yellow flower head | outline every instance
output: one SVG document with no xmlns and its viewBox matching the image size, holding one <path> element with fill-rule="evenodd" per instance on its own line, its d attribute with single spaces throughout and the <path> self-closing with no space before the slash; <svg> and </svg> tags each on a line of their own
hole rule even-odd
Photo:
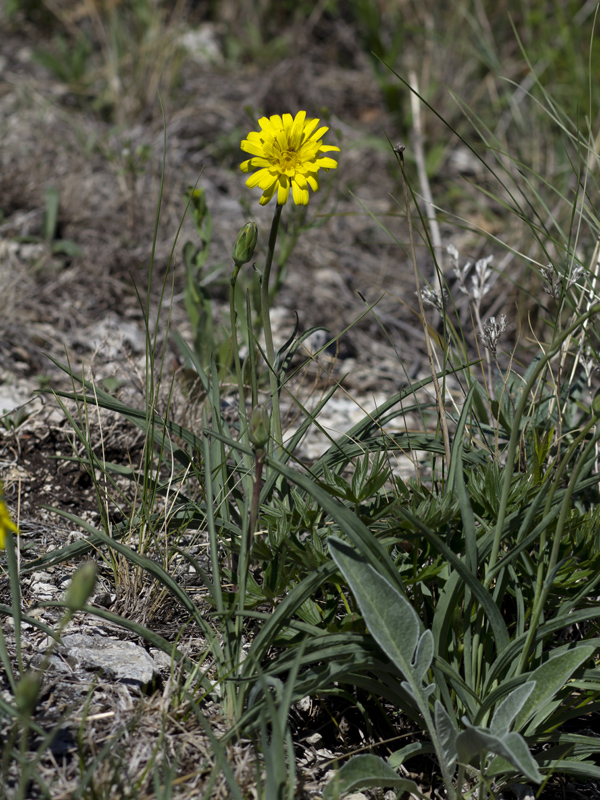
<svg viewBox="0 0 600 800">
<path fill-rule="evenodd" d="M 307 205 L 309 200 L 309 187 L 314 191 L 318 191 L 318 170 L 336 168 L 338 162 L 322 154 L 332 151 L 339 151 L 339 147 L 322 144 L 322 138 L 329 127 L 319 127 L 319 119 L 306 120 L 306 111 L 299 111 L 294 118 L 291 114 L 276 115 L 259 119 L 260 131 L 252 131 L 241 143 L 241 149 L 254 156 L 240 165 L 243 172 L 259 169 L 245 181 L 250 188 L 259 187 L 264 191 L 259 204 L 266 205 L 277 192 L 277 204 L 282 205 L 287 202 L 291 187 L 293 200 L 297 204 Z"/>
<path fill-rule="evenodd" d="M 12 522 L 6 505 L 4 499 L 2 487 L 0 482 L 0 549 L 4 549 L 7 535 L 10 535 L 10 532 L 18 533 L 18 529 L 15 523 Z"/>
</svg>

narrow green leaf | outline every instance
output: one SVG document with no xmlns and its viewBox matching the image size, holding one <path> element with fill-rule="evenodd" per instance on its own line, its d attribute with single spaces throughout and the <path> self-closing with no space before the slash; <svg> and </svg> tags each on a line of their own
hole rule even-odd
<svg viewBox="0 0 600 800">
<path fill-rule="evenodd" d="M 580 762 L 563 759 L 552 762 L 548 767 L 553 773 L 571 775 L 581 780 L 600 780 L 600 766 L 588 761 Z"/>
<path fill-rule="evenodd" d="M 58 187 L 53 186 L 48 186 L 45 191 L 45 204 L 42 227 L 43 238 L 46 242 L 50 243 L 55 237 L 57 227 L 60 198 Z"/>
<path fill-rule="evenodd" d="M 256 668 L 260 663 L 265 653 L 282 627 L 288 623 L 296 611 L 307 598 L 314 596 L 321 585 L 336 571 L 333 563 L 327 563 L 318 568 L 308 575 L 288 593 L 268 619 L 260 628 L 258 633 L 253 640 L 246 658 L 243 663 L 242 670 L 242 675 L 246 680 L 256 674 Z"/>
<path fill-rule="evenodd" d="M 342 531 L 357 549 L 366 562 L 371 564 L 386 575 L 392 585 L 396 585 L 400 591 L 404 589 L 400 575 L 387 551 L 364 523 L 348 508 L 332 497 L 309 477 L 268 456 L 266 462 L 269 467 L 277 471 L 289 481 L 297 485 L 315 499 L 324 510 L 339 526 Z M 206 434 L 225 441 L 233 448 L 241 452 L 252 453 L 251 449 L 238 442 L 233 442 L 215 431 L 205 430 Z"/>
<path fill-rule="evenodd" d="M 198 608 L 189 596 L 172 577 L 159 564 L 140 554 L 91 525 L 79 517 L 57 508 L 45 507 L 64 518 L 69 520 L 95 536 L 97 541 L 115 550 L 154 577 L 167 589 L 172 593 L 181 604 L 190 614 L 208 638 L 214 654 L 217 659 L 222 659 L 223 655 L 217 639 Z"/>
<path fill-rule="evenodd" d="M 29 616 L 25 614 L 21 614 L 21 621 L 24 623 L 44 632 L 48 637 L 53 638 L 55 637 L 55 631 L 35 617 Z M 12 608 L 3 604 L 0 604 L 0 614 L 8 616 L 12 616 Z"/>
<path fill-rule="evenodd" d="M 459 475 L 462 471 L 463 438 L 465 433 L 466 424 L 470 413 L 470 408 L 477 385 L 473 383 L 465 399 L 462 410 L 454 436 L 446 485 L 446 492 L 449 493 L 456 491 L 456 483 Z"/>
<path fill-rule="evenodd" d="M 320 475 L 325 465 L 331 468 L 336 464 L 350 461 L 365 453 L 365 447 L 374 451 L 401 449 L 408 450 L 413 449 L 430 450 L 444 454 L 444 443 L 436 436 L 422 435 L 420 439 L 413 438 L 409 435 L 384 433 L 376 436 L 370 435 L 373 430 L 381 431 L 390 421 L 399 416 L 419 407 L 418 405 L 408 408 L 402 403 L 421 389 L 432 383 L 432 376 L 411 384 L 390 398 L 373 412 L 368 414 L 334 443 L 312 467 L 312 475 Z M 438 380 L 467 369 L 480 362 L 474 361 L 437 374 Z M 485 455 L 478 452 L 467 452 L 464 459 L 471 463 L 485 463 Z"/>
<path fill-rule="evenodd" d="M 210 382 L 202 364 L 196 353 L 192 349 L 176 328 L 172 333 L 176 344 L 183 356 L 187 359 L 189 363 L 196 371 L 204 389 L 208 393 L 210 390 Z"/>
<path fill-rule="evenodd" d="M 572 611 L 566 615 L 561 612 L 558 616 L 540 624 L 536 632 L 535 643 L 545 640 L 558 631 L 563 630 L 567 624 L 572 625 L 589 622 L 590 620 L 600 618 L 600 606 L 596 606 Z M 512 641 L 507 649 L 500 654 L 491 667 L 487 675 L 484 689 L 488 689 L 495 680 L 507 670 L 510 675 L 510 668 L 519 658 L 527 636 L 526 632 Z M 599 645 L 593 647 L 596 651 Z M 579 643 L 578 648 L 583 647 Z"/>
<path fill-rule="evenodd" d="M 304 419 L 298 429 L 286 443 L 282 461 L 286 464 L 289 460 L 291 454 L 295 453 L 298 446 L 310 427 L 314 424 L 317 428 L 329 438 L 331 437 L 318 421 L 319 414 L 329 401 L 340 385 L 336 383 L 326 394 L 312 411 L 305 407 L 294 397 L 294 402 L 302 411 Z M 278 476 L 278 472 L 272 471 L 266 477 L 261 492 L 261 502 L 264 502 L 271 495 Z M 312 474 L 316 473 L 311 470 Z"/>
<path fill-rule="evenodd" d="M 476 576 L 479 565 L 478 560 L 477 531 L 474 514 L 466 487 L 463 471 L 463 455 L 464 451 L 463 442 L 464 432 L 475 390 L 476 384 L 473 384 L 466 398 L 456 431 L 453 446 L 450 472 L 448 478 L 448 486 L 450 491 L 454 491 L 458 497 L 462 520 L 465 543 L 465 561 L 472 574 Z"/>
<path fill-rule="evenodd" d="M 205 712 L 197 702 L 191 702 L 190 706 L 199 723 L 210 742 L 211 749 L 215 756 L 215 763 L 213 769 L 216 775 L 221 770 L 227 782 L 232 800 L 244 800 L 244 795 L 240 788 L 228 759 L 228 755 L 223 744 L 223 740 L 218 739 L 215 735 L 211 726 L 212 723 L 205 718 Z"/>
<path fill-rule="evenodd" d="M 477 693 L 472 687 L 468 685 L 464 679 L 454 667 L 450 665 L 442 658 L 438 655 L 434 662 L 434 673 L 438 679 L 443 697 L 446 702 L 446 709 L 452 706 L 449 690 L 455 693 L 464 707 L 474 714 L 480 706 L 481 702 Z"/>
<path fill-rule="evenodd" d="M 540 712 L 542 707 L 552 700 L 557 692 L 562 689 L 577 668 L 592 656 L 597 648 L 583 644 L 578 644 L 575 648 L 552 657 L 528 676 L 528 680 L 535 682 L 535 687 L 518 714 L 515 723 L 515 730 L 522 730 L 526 724 L 532 717 Z"/>
<path fill-rule="evenodd" d="M 481 605 L 492 627 L 498 653 L 502 652 L 509 642 L 509 637 L 505 622 L 498 608 L 490 595 L 485 589 L 477 577 L 470 570 L 464 561 L 444 542 L 442 538 L 425 525 L 415 516 L 400 506 L 399 513 L 412 523 L 428 540 L 435 548 L 451 565 L 469 587 Z"/>
</svg>

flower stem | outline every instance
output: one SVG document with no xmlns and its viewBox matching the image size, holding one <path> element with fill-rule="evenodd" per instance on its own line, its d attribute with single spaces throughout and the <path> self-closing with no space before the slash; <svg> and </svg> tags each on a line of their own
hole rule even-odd
<svg viewBox="0 0 600 800">
<path fill-rule="evenodd" d="M 248 538 L 248 549 L 250 548 L 255 532 L 260 502 L 261 487 L 262 475 L 264 463 L 265 453 L 264 449 L 259 448 L 255 448 L 255 474 L 253 488 L 251 507 L 250 524 Z M 247 564 L 244 566 L 247 568 Z"/>
<path fill-rule="evenodd" d="M 264 333 L 272 403 L 272 412 L 271 416 L 273 428 L 274 445 L 273 452 L 275 458 L 280 460 L 283 449 L 283 441 L 279 399 L 280 386 L 276 368 L 275 355 L 269 309 L 269 281 L 282 207 L 278 204 L 275 210 L 268 242 L 268 247 L 265 265 L 261 281 L 261 313 Z"/>
<path fill-rule="evenodd" d="M 230 281 L 230 311 L 231 339 L 235 372 L 238 385 L 239 401 L 240 431 L 243 431 L 243 443 L 247 444 L 247 436 L 246 432 L 247 426 L 245 399 L 245 392 L 241 367 L 239 353 L 239 345 L 237 335 L 237 316 L 235 306 L 235 297 L 237 278 L 242 265 L 236 263 Z"/>
</svg>

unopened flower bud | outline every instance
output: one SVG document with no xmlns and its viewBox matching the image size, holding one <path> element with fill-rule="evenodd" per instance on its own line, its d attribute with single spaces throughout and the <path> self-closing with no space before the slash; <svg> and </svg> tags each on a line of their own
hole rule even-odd
<svg viewBox="0 0 600 800">
<path fill-rule="evenodd" d="M 269 441 L 270 421 L 269 414 L 263 406 L 258 406 L 253 409 L 250 417 L 249 426 L 249 438 L 251 443 L 258 449 L 263 449 Z"/>
<path fill-rule="evenodd" d="M 22 674 L 15 688 L 15 701 L 17 709 L 22 715 L 27 716 L 31 715 L 36 704 L 41 684 L 41 675 L 33 671 L 27 671 Z"/>
<path fill-rule="evenodd" d="M 237 267 L 241 267 L 244 264 L 248 263 L 252 258 L 257 241 L 258 232 L 257 225 L 253 222 L 247 222 L 238 235 L 236 243 L 233 250 L 232 257 Z"/>
<path fill-rule="evenodd" d="M 90 560 L 81 566 L 74 574 L 65 594 L 65 604 L 69 610 L 73 611 L 80 610 L 86 603 L 93 591 L 95 585 L 97 572 L 97 566 L 95 562 Z"/>
</svg>

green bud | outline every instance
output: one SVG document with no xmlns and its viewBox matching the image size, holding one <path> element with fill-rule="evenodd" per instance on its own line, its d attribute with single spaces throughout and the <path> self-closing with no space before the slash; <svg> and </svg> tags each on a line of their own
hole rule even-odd
<svg viewBox="0 0 600 800">
<path fill-rule="evenodd" d="M 90 560 L 81 566 L 75 573 L 67 589 L 65 596 L 65 604 L 70 611 L 75 611 L 80 610 L 87 601 L 94 589 L 97 571 L 97 566 L 95 562 Z"/>
<path fill-rule="evenodd" d="M 265 447 L 269 440 L 270 420 L 268 411 L 262 406 L 256 406 L 251 413 L 249 424 L 249 437 L 250 441 L 256 448 L 261 449 Z"/>
<path fill-rule="evenodd" d="M 23 715 L 30 716 L 36 704 L 41 684 L 41 675 L 33 671 L 27 671 L 22 674 L 15 688 L 15 700 L 18 711 Z"/>
<path fill-rule="evenodd" d="M 247 222 L 238 235 L 236 243 L 233 250 L 232 257 L 237 267 L 239 267 L 249 262 L 252 258 L 257 241 L 257 234 L 258 236 L 257 225 L 253 222 Z"/>
</svg>

